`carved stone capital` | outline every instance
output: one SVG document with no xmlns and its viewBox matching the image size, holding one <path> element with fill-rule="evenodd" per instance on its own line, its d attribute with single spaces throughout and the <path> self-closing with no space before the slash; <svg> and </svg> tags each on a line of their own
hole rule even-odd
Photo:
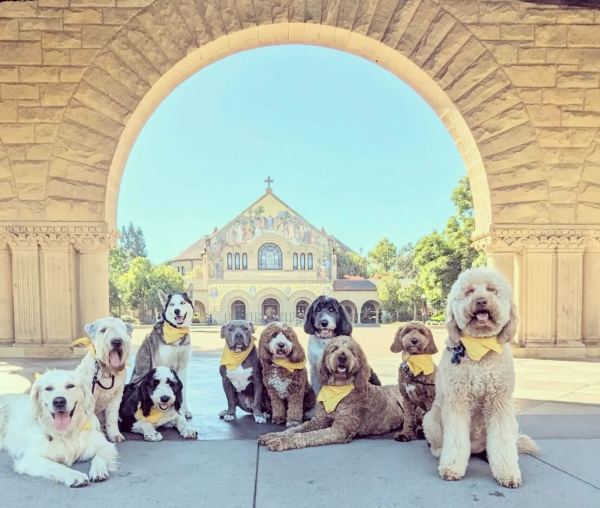
<svg viewBox="0 0 600 508">
<path fill-rule="evenodd" d="M 106 223 L 98 222 L 82 222 L 64 223 L 46 222 L 32 223 L 28 222 L 20 223 L 0 223 L 0 248 L 7 245 L 12 249 L 31 249 L 40 247 L 47 249 L 62 249 L 71 245 L 79 252 L 108 250 L 114 246 L 117 238 L 117 232 L 109 231 Z"/>
<path fill-rule="evenodd" d="M 475 247 L 490 252 L 505 252 L 540 251 L 573 251 L 577 252 L 592 251 L 600 251 L 600 225 L 553 225 L 549 226 L 539 225 L 497 225 L 492 227 L 489 233 L 477 235 L 473 238 Z"/>
</svg>

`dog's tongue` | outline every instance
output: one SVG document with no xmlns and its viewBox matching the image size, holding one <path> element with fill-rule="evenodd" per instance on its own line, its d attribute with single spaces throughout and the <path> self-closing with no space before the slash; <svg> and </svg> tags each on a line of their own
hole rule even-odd
<svg viewBox="0 0 600 508">
<path fill-rule="evenodd" d="M 56 412 L 54 419 L 54 425 L 57 431 L 65 431 L 68 429 L 71 419 L 71 415 L 67 412 Z"/>
<path fill-rule="evenodd" d="M 487 312 L 483 312 L 481 313 L 477 313 L 476 317 L 477 317 L 478 322 L 487 322 L 489 318 L 489 316 Z"/>
<path fill-rule="evenodd" d="M 121 365 L 121 359 L 119 353 L 115 351 L 111 351 L 109 354 L 109 361 L 110 365 L 114 368 L 119 368 Z"/>
</svg>

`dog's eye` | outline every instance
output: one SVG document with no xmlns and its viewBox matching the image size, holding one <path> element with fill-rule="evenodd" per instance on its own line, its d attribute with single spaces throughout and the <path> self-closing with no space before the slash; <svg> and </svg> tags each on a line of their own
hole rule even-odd
<svg viewBox="0 0 600 508">
<path fill-rule="evenodd" d="M 100 333 L 105 333 L 107 329 L 108 328 L 104 327 L 100 329 Z"/>
<path fill-rule="evenodd" d="M 70 389 L 74 388 L 75 385 L 71 383 L 70 383 L 66 385 L 66 389 Z"/>
<path fill-rule="evenodd" d="M 48 386 L 44 389 L 47 391 L 53 391 L 54 388 L 52 386 Z"/>
<path fill-rule="evenodd" d="M 489 292 L 495 294 L 497 293 L 497 289 L 493 287 L 488 287 L 487 290 Z"/>
<path fill-rule="evenodd" d="M 472 289 L 468 289 L 465 293 L 465 296 L 469 296 L 473 294 L 474 293 L 474 289 L 470 288 Z"/>
<path fill-rule="evenodd" d="M 334 311 L 333 307 L 329 307 L 328 310 L 330 312 L 334 312 Z"/>
</svg>

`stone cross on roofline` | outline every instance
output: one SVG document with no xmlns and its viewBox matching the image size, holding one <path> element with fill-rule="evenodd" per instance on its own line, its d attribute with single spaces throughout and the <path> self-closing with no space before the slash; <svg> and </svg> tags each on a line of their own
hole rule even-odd
<svg viewBox="0 0 600 508">
<path fill-rule="evenodd" d="M 271 182 L 272 184 L 274 180 L 269 176 L 263 181 L 267 184 L 267 192 L 271 193 L 272 191 L 271 186 Z"/>
</svg>

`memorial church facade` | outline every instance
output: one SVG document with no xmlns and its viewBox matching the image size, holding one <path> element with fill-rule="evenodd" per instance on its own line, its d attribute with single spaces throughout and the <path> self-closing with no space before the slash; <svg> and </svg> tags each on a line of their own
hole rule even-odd
<svg viewBox="0 0 600 508">
<path fill-rule="evenodd" d="M 369 280 L 349 277 L 338 268 L 338 258 L 351 250 L 337 239 L 312 225 L 271 192 L 270 186 L 260 198 L 221 229 L 202 237 L 169 263 L 194 285 L 194 301 L 198 319 L 202 322 L 224 323 L 230 319 L 247 319 L 259 324 L 277 320 L 301 324 L 310 303 L 321 294 L 333 296 L 341 302 L 354 323 L 374 324 L 380 321 L 380 305 L 375 284 Z"/>
</svg>

